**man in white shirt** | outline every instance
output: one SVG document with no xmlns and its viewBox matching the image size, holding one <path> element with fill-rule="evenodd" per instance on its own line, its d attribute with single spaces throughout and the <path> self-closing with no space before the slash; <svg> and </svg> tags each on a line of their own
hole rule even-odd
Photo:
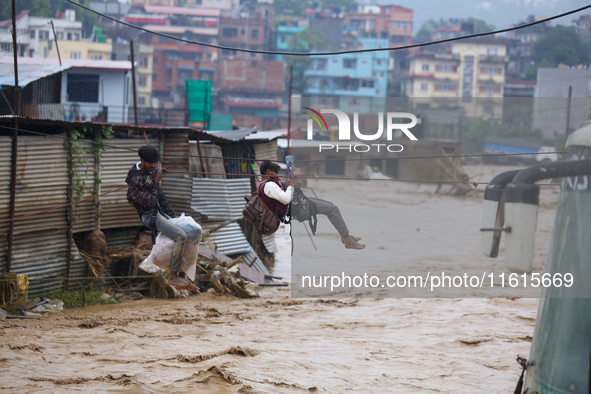
<svg viewBox="0 0 591 394">
<path fill-rule="evenodd" d="M 279 179 L 278 173 L 280 169 L 279 165 L 265 160 L 260 167 L 261 174 L 264 182 L 261 187 L 261 197 L 263 201 L 271 211 L 276 212 L 280 217 L 287 212 L 289 203 L 292 201 L 294 193 L 294 186 L 292 186 L 290 181 L 287 188 L 283 185 Z M 317 213 L 326 215 L 341 236 L 341 240 L 347 249 L 364 249 L 365 245 L 358 243 L 361 238 L 350 235 L 346 224 L 341 215 L 338 207 L 329 201 L 313 198 L 308 198 L 316 205 Z"/>
</svg>

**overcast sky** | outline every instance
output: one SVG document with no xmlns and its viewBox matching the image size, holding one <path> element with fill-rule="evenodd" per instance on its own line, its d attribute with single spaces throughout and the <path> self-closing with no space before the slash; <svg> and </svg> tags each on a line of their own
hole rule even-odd
<svg viewBox="0 0 591 394">
<path fill-rule="evenodd" d="M 473 17 L 485 20 L 499 29 L 511 26 L 524 19 L 531 14 L 543 17 L 548 17 L 588 5 L 589 1 L 581 0 L 453 0 L 378 0 L 379 4 L 396 4 L 414 10 L 415 34 L 424 22 L 430 19 L 448 18 L 455 17 L 460 18 Z M 580 15 L 591 14 L 591 8 L 580 13 L 565 17 L 558 20 L 558 24 L 568 25 Z"/>
</svg>

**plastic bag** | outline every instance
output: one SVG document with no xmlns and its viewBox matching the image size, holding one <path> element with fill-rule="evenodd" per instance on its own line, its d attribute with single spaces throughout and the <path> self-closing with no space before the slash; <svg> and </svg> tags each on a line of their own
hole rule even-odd
<svg viewBox="0 0 591 394">
<path fill-rule="evenodd" d="M 200 225 L 195 222 L 193 218 L 182 213 L 180 217 L 169 219 L 169 221 L 180 227 L 187 234 L 188 238 L 184 248 L 181 269 L 191 280 L 195 281 L 196 265 L 199 249 L 199 243 L 201 239 L 202 230 Z M 150 254 L 140 265 L 140 267 L 154 265 L 163 269 L 170 269 L 170 264 L 172 257 L 172 253 L 175 242 L 161 233 L 156 238 L 156 242 Z"/>
</svg>

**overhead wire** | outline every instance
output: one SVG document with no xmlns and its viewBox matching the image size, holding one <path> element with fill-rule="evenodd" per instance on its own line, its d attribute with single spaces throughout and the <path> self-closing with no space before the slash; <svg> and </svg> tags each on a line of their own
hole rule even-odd
<svg viewBox="0 0 591 394">
<path fill-rule="evenodd" d="M 391 160 L 429 159 L 452 158 L 485 157 L 513 156 L 534 155 L 562 154 L 568 152 L 564 151 L 551 151 L 553 152 L 533 153 L 502 153 L 480 154 L 445 155 L 423 156 L 389 157 L 379 157 L 374 159 Z M 94 145 L 99 145 L 116 149 L 126 150 L 132 152 L 137 152 L 136 149 L 101 143 L 97 143 L 89 140 L 74 139 L 69 137 L 64 137 L 59 135 L 43 133 L 19 128 L 18 131 L 48 137 Z M 204 158 L 227 160 L 234 160 L 260 162 L 267 160 L 262 158 L 246 158 L 223 156 L 208 156 L 160 153 L 160 156 Z M 298 160 L 298 162 L 308 163 L 317 162 L 346 161 L 358 161 L 369 160 L 369 158 L 351 158 L 347 159 L 343 158 L 332 159 L 302 160 Z M 0 128 L 14 130 L 14 127 L 0 126 Z M 328 144 L 332 141 L 320 141 Z M 356 152 L 360 154 L 365 152 Z M 230 174 L 234 176 L 239 174 Z"/>
<path fill-rule="evenodd" d="M 424 43 L 406 45 L 397 47 L 376 48 L 351 50 L 331 52 L 318 52 L 310 53 L 294 52 L 272 51 L 258 50 L 243 48 L 232 47 L 191 40 L 162 33 L 147 29 L 118 19 L 107 15 L 71 0 L 66 0 L 67 2 L 120 24 L 152 34 L 189 44 L 199 45 L 218 49 L 229 50 L 240 52 L 277 55 L 302 56 L 327 56 L 356 53 L 362 53 L 384 51 L 392 51 L 415 48 L 445 43 L 455 41 L 498 34 L 521 29 L 557 19 L 583 11 L 587 9 L 591 8 L 591 4 L 576 9 L 528 23 L 488 32 L 478 33 L 452 38 L 432 41 Z"/>
</svg>

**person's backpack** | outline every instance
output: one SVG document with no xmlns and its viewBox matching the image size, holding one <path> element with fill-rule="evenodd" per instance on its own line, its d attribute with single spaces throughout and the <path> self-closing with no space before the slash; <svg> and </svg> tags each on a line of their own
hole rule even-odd
<svg viewBox="0 0 591 394">
<path fill-rule="evenodd" d="M 302 191 L 299 187 L 295 187 L 295 189 L 292 201 L 290 205 L 290 216 L 296 219 L 300 222 L 308 220 L 310 224 L 310 228 L 314 236 L 317 228 L 317 208 L 314 202 L 307 197 Z"/>
<path fill-rule="evenodd" d="M 259 192 L 254 194 L 253 196 L 249 196 L 245 195 L 246 205 L 242 212 L 245 219 L 254 226 L 258 233 L 262 235 L 270 235 L 276 232 L 280 224 L 280 219 L 276 212 L 271 211 L 271 209 L 266 206 L 260 196 L 260 189 L 264 182 L 259 187 Z"/>
</svg>

